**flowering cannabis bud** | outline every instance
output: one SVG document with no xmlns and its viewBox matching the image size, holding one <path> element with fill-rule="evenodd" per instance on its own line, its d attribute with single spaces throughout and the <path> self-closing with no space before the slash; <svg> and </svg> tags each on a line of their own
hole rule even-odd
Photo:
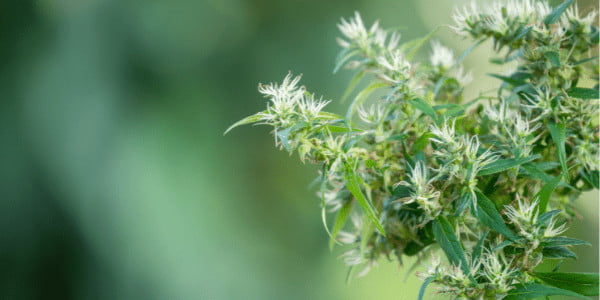
<svg viewBox="0 0 600 300">
<path fill-rule="evenodd" d="M 587 242 L 563 236 L 574 215 L 572 203 L 584 191 L 599 188 L 598 56 L 593 56 L 599 41 L 595 10 L 582 17 L 570 0 L 552 8 L 546 1 L 526 0 L 504 0 L 481 8 L 474 4 L 455 11 L 453 28 L 457 33 L 475 39 L 474 45 L 456 59 L 451 49 L 433 40 L 429 61 L 415 61 L 414 56 L 432 35 L 402 44 L 399 33 L 384 31 L 376 21 L 368 30 L 358 12 L 352 19 L 342 19 L 338 26 L 344 37 L 337 40 L 342 49 L 334 71 L 344 67 L 358 70 L 346 94 L 350 96 L 360 80 L 370 80 L 369 84 L 355 96 L 344 116 L 322 111 L 329 102 L 316 97 L 299 84 L 300 78 L 288 74 L 280 84 L 259 85 L 259 91 L 270 101 L 265 110 L 235 123 L 228 131 L 239 125 L 253 123 L 272 126 L 276 145 L 290 152 L 297 152 L 301 159 L 321 166 L 319 194 L 331 247 L 338 243 L 348 248 L 342 258 L 350 266 L 362 266 L 362 276 L 383 256 L 396 259 L 400 264 L 404 256 L 434 257 L 429 271 L 418 274 L 424 281 L 420 299 L 428 284 L 436 284 L 438 292 L 462 299 L 523 299 L 555 295 L 579 297 L 598 295 L 598 274 L 559 272 L 560 262 L 553 273 L 539 272 L 537 268 L 544 261 L 560 261 L 577 258 L 572 248 Z M 485 40 L 492 40 L 495 53 L 503 52 L 502 57 L 491 57 L 490 63 L 516 66 L 510 74 L 489 74 L 502 82 L 496 91 L 481 93 L 479 97 L 465 101 L 463 91 L 471 79 L 461 65 L 462 58 Z M 448 262 L 442 263 L 434 254 L 440 248 Z M 369 96 L 375 91 L 384 96 L 373 100 Z M 327 213 L 334 215 L 331 221 L 325 217 Z"/>
</svg>

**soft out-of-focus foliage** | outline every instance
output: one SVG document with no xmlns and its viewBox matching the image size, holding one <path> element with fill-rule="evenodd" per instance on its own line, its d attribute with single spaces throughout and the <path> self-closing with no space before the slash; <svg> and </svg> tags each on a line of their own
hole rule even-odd
<svg viewBox="0 0 600 300">
<path fill-rule="evenodd" d="M 269 146 L 266 130 L 240 129 L 224 138 L 221 133 L 234 119 L 264 106 L 256 92 L 256 82 L 276 80 L 291 69 L 305 74 L 305 82 L 318 94 L 341 95 L 347 75 L 331 76 L 332 60 L 337 52 L 335 23 L 359 9 L 367 20 L 378 18 L 387 26 L 402 26 L 403 38 L 410 39 L 426 33 L 439 19 L 419 17 L 431 14 L 430 5 L 452 7 L 454 1 L 246 1 L 236 0 L 187 1 L 41 0 L 37 1 L 6 1 L 0 4 L 2 46 L 0 50 L 1 141 L 0 260 L 2 264 L 0 298 L 179 299 L 363 299 L 368 295 L 381 299 L 413 298 L 418 292 L 406 289 L 417 284 L 413 278 L 404 283 L 404 272 L 384 264 L 367 278 L 344 285 L 345 267 L 327 249 L 327 236 L 322 230 L 314 190 L 307 189 L 312 172 Z M 596 208 L 582 199 L 581 211 L 586 220 L 577 226 L 596 238 L 588 228 L 597 228 Z M 580 252 L 580 259 L 589 272 L 597 269 L 597 254 Z"/>
</svg>

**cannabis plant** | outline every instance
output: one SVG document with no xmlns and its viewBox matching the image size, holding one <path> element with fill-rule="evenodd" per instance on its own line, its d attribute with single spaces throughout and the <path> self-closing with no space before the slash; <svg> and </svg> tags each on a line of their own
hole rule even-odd
<svg viewBox="0 0 600 300">
<path fill-rule="evenodd" d="M 320 192 L 325 226 L 330 238 L 330 246 L 345 244 L 351 249 L 344 254 L 345 263 L 365 273 L 381 256 L 402 262 L 404 257 L 414 256 L 430 269 L 417 275 L 424 280 L 420 299 L 429 283 L 437 287 L 437 292 L 459 299 L 523 299 L 557 295 L 580 297 L 598 295 L 598 274 L 559 272 L 560 262 L 577 258 L 571 247 L 589 244 L 584 241 L 564 236 L 576 213 L 572 203 L 584 192 L 599 187 L 598 66 L 597 48 L 599 37 L 595 10 L 584 15 L 569 0 L 553 8 L 545 1 L 526 0 L 506 0 L 482 8 L 474 4 L 455 11 L 451 28 L 458 35 L 474 42 L 459 58 L 450 49 L 431 39 L 435 31 L 423 38 L 401 44 L 399 34 L 381 29 L 377 22 L 366 28 L 359 14 L 337 25 L 343 36 L 337 40 L 342 49 L 334 71 L 344 67 L 357 71 L 342 99 L 355 94 L 345 116 L 322 111 L 329 101 L 315 96 L 299 84 L 300 76 L 287 75 L 281 83 L 260 84 L 258 89 L 269 101 L 265 110 L 239 121 L 231 127 L 252 123 L 272 126 L 276 145 L 290 153 L 296 152 L 301 160 L 320 165 Z M 513 71 L 502 74 L 490 74 L 489 80 L 497 80 L 499 88 L 481 93 L 474 99 L 464 99 L 472 77 L 461 65 L 462 60 L 476 47 L 489 40 L 493 48 L 490 63 L 505 66 Z M 415 56 L 423 46 L 430 43 L 432 48 L 429 61 L 416 61 Z M 538 265 L 552 259 L 557 267 L 551 272 L 539 272 Z M 329 225 L 326 213 L 334 215 Z M 354 94 L 361 82 L 364 89 Z"/>
</svg>

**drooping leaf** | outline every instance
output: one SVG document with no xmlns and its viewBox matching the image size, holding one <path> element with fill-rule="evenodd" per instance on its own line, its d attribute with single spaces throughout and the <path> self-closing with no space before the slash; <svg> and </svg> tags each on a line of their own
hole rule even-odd
<svg viewBox="0 0 600 300">
<path fill-rule="evenodd" d="M 447 219 L 440 215 L 433 223 L 433 232 L 435 239 L 438 243 L 445 253 L 448 259 L 452 264 L 456 266 L 460 266 L 465 274 L 469 274 L 470 272 L 465 256 L 463 249 L 454 231 L 453 227 Z"/>
<path fill-rule="evenodd" d="M 263 117 L 260 113 L 266 113 L 266 111 L 263 112 L 259 113 L 258 113 L 244 118 L 238 121 L 229 127 L 224 133 L 225 136 L 229 131 L 239 126 L 253 123 L 261 121 Z"/>
<path fill-rule="evenodd" d="M 330 249 L 333 249 L 334 246 L 338 235 L 341 230 L 346 223 L 352 209 L 352 201 L 347 201 L 340 209 L 337 214 L 334 224 L 332 228 L 329 244 Z"/>
<path fill-rule="evenodd" d="M 541 297 L 551 296 L 556 295 L 568 296 L 580 298 L 587 299 L 586 297 L 577 293 L 571 291 L 558 288 L 537 283 L 529 283 L 525 284 L 521 284 L 515 285 L 515 288 L 511 289 L 508 293 L 504 300 L 510 300 L 531 299 Z"/>
<path fill-rule="evenodd" d="M 598 99 L 600 98 L 599 91 L 598 89 L 590 88 L 580 88 L 576 87 L 574 88 L 570 88 L 567 92 L 567 93 L 570 97 L 582 99 Z"/>
<path fill-rule="evenodd" d="M 544 20 L 544 24 L 547 26 L 556 22 L 568 7 L 569 6 L 573 3 L 573 0 L 566 0 L 555 8 L 554 8 L 550 14 L 546 16 Z"/>
<path fill-rule="evenodd" d="M 562 169 L 563 175 L 567 181 L 569 180 L 567 163 L 565 146 L 566 134 L 565 124 L 561 123 L 557 124 L 551 121 L 548 126 L 552 138 L 557 148 L 559 159 L 560 164 Z"/>
<path fill-rule="evenodd" d="M 425 279 L 419 291 L 418 300 L 423 300 L 423 298 L 425 294 L 426 289 L 429 284 L 435 280 L 435 278 L 434 277 L 430 277 L 426 279 Z"/>
<path fill-rule="evenodd" d="M 355 171 L 350 164 L 346 164 L 345 168 L 345 172 L 344 176 L 346 181 L 346 187 L 352 194 L 357 201 L 360 206 L 363 210 L 366 216 L 368 216 L 370 221 L 374 224 L 378 231 L 383 235 L 385 235 L 385 231 L 378 218 L 371 203 L 368 201 L 362 192 L 360 186 L 360 182 Z"/>
<path fill-rule="evenodd" d="M 547 273 L 535 272 L 534 275 L 539 279 L 550 285 L 566 290 L 569 290 L 585 296 L 599 296 L 599 277 L 598 273 L 567 273 L 551 272 Z"/>
<path fill-rule="evenodd" d="M 476 213 L 477 217 L 480 221 L 491 229 L 503 235 L 507 238 L 513 241 L 517 241 L 518 238 L 506 225 L 493 202 L 486 197 L 482 192 L 476 191 L 477 201 L 477 208 Z"/>
<path fill-rule="evenodd" d="M 548 203 L 549 200 L 553 192 L 559 184 L 561 181 L 561 176 L 556 176 L 553 180 L 549 182 L 536 194 L 534 198 L 538 197 L 537 198 L 539 202 L 538 205 L 538 212 L 543 214 L 546 210 Z"/>
<path fill-rule="evenodd" d="M 540 157 L 538 154 L 526 157 L 504 159 L 500 159 L 493 162 L 487 165 L 483 168 L 477 173 L 478 176 L 489 175 L 507 170 L 534 160 Z"/>
</svg>

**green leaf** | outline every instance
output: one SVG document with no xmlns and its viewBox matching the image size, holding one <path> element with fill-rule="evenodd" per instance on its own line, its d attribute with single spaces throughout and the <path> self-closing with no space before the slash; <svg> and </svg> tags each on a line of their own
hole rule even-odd
<svg viewBox="0 0 600 300">
<path fill-rule="evenodd" d="M 565 247 L 559 246 L 555 246 L 557 247 L 544 247 L 542 251 L 544 258 L 553 259 L 565 259 L 569 258 L 573 259 L 577 259 L 577 255 L 572 251 L 568 249 Z"/>
<path fill-rule="evenodd" d="M 594 170 L 590 171 L 582 170 L 580 173 L 581 177 L 588 183 L 593 187 L 597 189 L 599 188 L 600 180 L 600 175 L 598 170 Z"/>
<path fill-rule="evenodd" d="M 225 136 L 229 131 L 239 126 L 257 122 L 261 121 L 263 116 L 262 117 L 261 113 L 258 113 L 247 117 L 246 117 L 230 126 L 224 133 Z M 262 112 L 262 113 L 266 113 L 266 111 Z"/>
<path fill-rule="evenodd" d="M 511 289 L 508 293 L 504 300 L 509 300 L 530 299 L 547 296 L 558 295 L 569 296 L 586 299 L 588 299 L 584 296 L 574 292 L 554 287 L 536 283 L 529 283 L 525 284 L 521 284 L 515 285 L 515 288 Z"/>
<path fill-rule="evenodd" d="M 416 152 L 423 151 L 424 148 L 428 145 L 431 138 L 436 136 L 435 135 L 429 132 L 425 132 L 414 142 L 412 148 L 411 147 L 412 152 Z"/>
<path fill-rule="evenodd" d="M 487 165 L 479 171 L 477 175 L 480 176 L 493 174 L 507 170 L 534 160 L 540 157 L 538 154 L 526 157 L 506 159 L 500 159 L 493 162 Z"/>
<path fill-rule="evenodd" d="M 433 223 L 433 232 L 435 239 L 438 243 L 445 253 L 448 259 L 452 264 L 456 266 L 460 266 L 464 273 L 465 274 L 469 274 L 470 272 L 465 256 L 464 252 L 460 243 L 455 234 L 454 229 L 447 219 L 442 216 L 438 216 Z"/>
<path fill-rule="evenodd" d="M 435 35 L 435 34 L 441 27 L 442 26 L 438 26 L 424 37 L 409 41 L 409 42 L 403 44 L 400 48 L 403 52 L 406 51 L 406 53 L 405 58 L 409 61 L 411 61 L 420 48 Z"/>
<path fill-rule="evenodd" d="M 343 126 L 327 125 L 326 128 L 332 133 L 341 133 L 356 132 L 360 132 L 363 131 L 357 128 L 350 128 Z"/>
<path fill-rule="evenodd" d="M 599 93 L 600 94 L 598 89 L 590 88 L 580 88 L 574 87 L 576 88 L 570 88 L 567 92 L 568 96 L 575 98 L 584 99 L 599 99 L 600 97 Z"/>
<path fill-rule="evenodd" d="M 419 291 L 418 300 L 423 300 L 423 298 L 425 294 L 426 289 L 429 284 L 435 280 L 435 277 L 430 277 L 426 279 L 425 279 Z"/>
<path fill-rule="evenodd" d="M 430 117 L 437 123 L 437 116 L 434 109 L 424 100 L 420 98 L 415 98 L 417 99 L 410 100 L 407 102 L 417 109 L 421 111 L 425 114 Z"/>
<path fill-rule="evenodd" d="M 358 54 L 359 52 L 360 51 L 356 50 L 349 52 L 349 48 L 344 48 L 338 55 L 336 59 L 336 64 L 333 71 L 334 74 L 338 72 L 341 67 L 352 57 Z"/>
<path fill-rule="evenodd" d="M 565 146 L 566 134 L 565 124 L 561 123 L 557 124 L 551 121 L 548 126 L 552 138 L 557 148 L 559 159 L 564 177 L 568 182 L 568 170 L 567 163 Z"/>
<path fill-rule="evenodd" d="M 386 87 L 390 86 L 386 83 L 380 82 L 373 82 L 356 95 L 356 96 L 353 101 L 350 105 L 347 112 L 346 116 L 346 120 L 350 120 L 357 107 L 358 106 L 363 103 L 372 92 L 379 88 Z"/>
<path fill-rule="evenodd" d="M 573 66 L 585 63 L 593 60 L 598 59 L 599 56 L 595 56 L 591 57 L 588 58 L 584 59 L 583 59 L 579 61 L 575 62 L 572 64 Z"/>
<path fill-rule="evenodd" d="M 379 220 L 376 215 L 371 203 L 366 199 L 360 188 L 360 182 L 358 178 L 356 173 L 350 164 L 346 164 L 345 168 L 345 172 L 344 176 L 346 181 L 346 188 L 350 191 L 361 207 L 370 220 L 375 226 L 382 235 L 385 235 L 385 231 Z"/>
<path fill-rule="evenodd" d="M 333 249 L 334 245 L 335 245 L 337 236 L 345 224 L 351 212 L 352 208 L 352 201 L 347 201 L 340 209 L 337 214 L 331 233 L 329 244 L 330 250 Z"/>
<path fill-rule="evenodd" d="M 560 57 L 559 53 L 555 51 L 547 51 L 549 52 L 545 52 L 544 55 L 552 64 L 552 65 L 556 67 L 560 67 L 561 66 Z"/>
<path fill-rule="evenodd" d="M 556 7 L 550 14 L 546 16 L 544 20 L 544 24 L 547 26 L 556 22 L 567 8 L 573 3 L 573 0 L 567 0 L 561 4 Z"/>
<path fill-rule="evenodd" d="M 546 224 L 549 221 L 555 216 L 559 214 L 562 211 L 560 210 L 551 210 L 553 211 L 546 212 L 542 214 L 538 217 L 536 225 L 537 223 L 538 227 L 540 225 Z"/>
<path fill-rule="evenodd" d="M 465 58 L 478 46 L 486 40 L 486 38 L 483 38 L 478 40 L 474 43 L 468 48 L 458 57 L 454 63 L 448 70 L 449 71 L 455 68 L 460 65 Z M 437 98 L 438 93 L 442 86 L 446 78 L 446 76 L 442 76 L 437 82 L 435 87 L 434 90 L 434 96 L 436 96 Z"/>
<path fill-rule="evenodd" d="M 473 262 L 477 262 L 483 251 L 483 245 L 488 234 L 489 234 L 489 230 L 486 230 L 482 235 L 473 249 L 472 254 L 472 260 Z"/>
<path fill-rule="evenodd" d="M 294 125 L 285 129 L 278 131 L 276 134 L 284 148 L 288 151 L 292 151 L 292 148 L 290 143 L 289 142 L 289 138 L 295 133 L 301 129 L 306 128 L 309 124 L 305 122 L 301 122 L 301 123 L 294 124 Z"/>
<path fill-rule="evenodd" d="M 545 239 L 541 244 L 542 246 L 553 247 L 559 246 L 574 245 L 591 245 L 591 244 L 585 241 L 567 237 L 550 237 L 552 238 Z"/>
<path fill-rule="evenodd" d="M 487 226 L 491 229 L 503 235 L 509 239 L 517 242 L 518 238 L 506 225 L 493 202 L 486 197 L 482 192 L 476 191 L 477 201 L 477 208 L 476 213 L 477 217 L 483 224 Z"/>
<path fill-rule="evenodd" d="M 546 184 L 544 186 L 534 197 L 535 198 L 537 197 L 539 201 L 538 207 L 539 211 L 537 212 L 542 213 L 546 212 L 547 205 L 552 194 L 561 181 L 561 176 L 556 176 L 555 178 Z"/>
<path fill-rule="evenodd" d="M 515 74 L 514 74 L 510 76 L 506 76 L 495 74 L 490 74 L 486 74 L 490 76 L 501 80 L 516 87 L 516 86 L 520 86 L 525 84 L 528 82 L 524 81 L 531 76 L 528 74 L 526 74 L 530 76 L 515 76 Z"/>
<path fill-rule="evenodd" d="M 341 99 L 341 102 L 345 102 L 345 101 L 352 92 L 356 87 L 364 75 L 366 73 L 363 71 L 361 71 L 356 74 L 353 77 L 345 90 L 343 95 Z"/>
<path fill-rule="evenodd" d="M 566 290 L 569 290 L 585 296 L 599 296 L 599 277 L 598 273 L 561 273 L 557 272 L 547 273 L 535 272 L 534 275 L 539 279 L 550 285 Z"/>
</svg>

